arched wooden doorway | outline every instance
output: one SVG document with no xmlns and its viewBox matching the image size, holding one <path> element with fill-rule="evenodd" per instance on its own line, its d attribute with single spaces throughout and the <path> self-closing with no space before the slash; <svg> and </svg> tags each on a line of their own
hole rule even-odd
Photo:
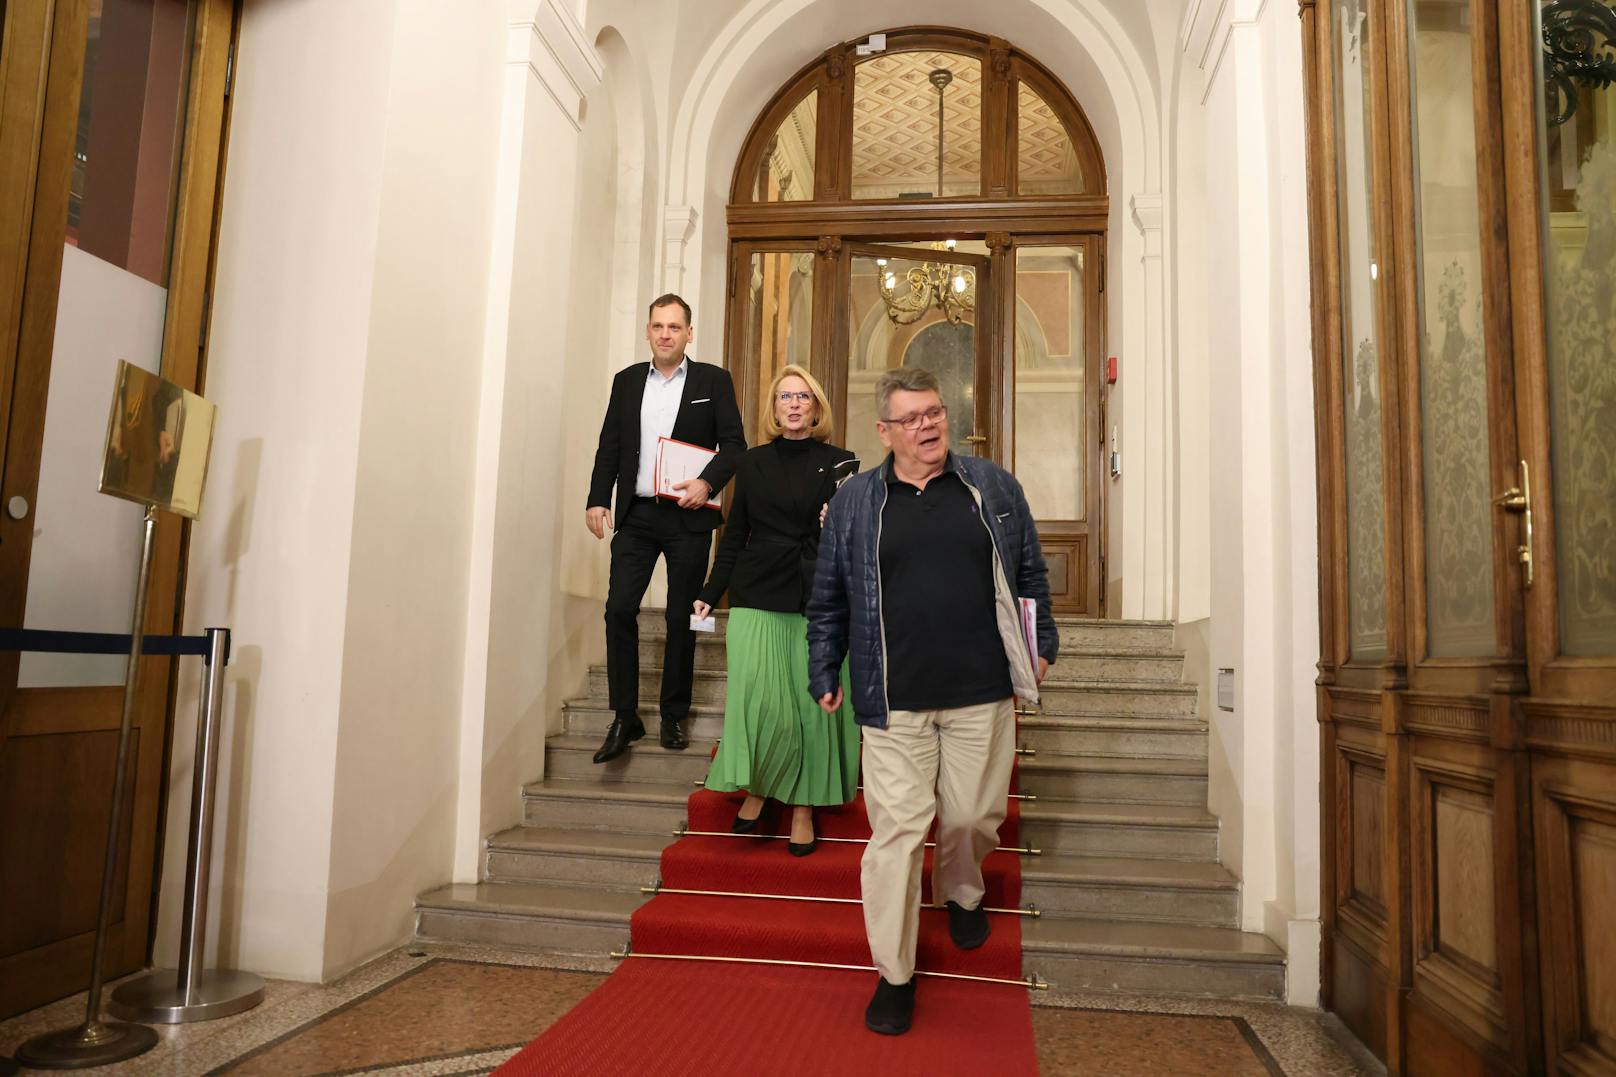
<svg viewBox="0 0 1616 1077">
<path fill-rule="evenodd" d="M 751 433 L 768 405 L 761 397 L 778 368 L 793 361 L 816 372 L 836 406 L 838 442 L 854 449 L 869 468 L 881 459 L 870 387 L 882 370 L 899 365 L 924 365 L 942 377 L 957 451 L 988 457 L 1016 472 L 1027 491 L 1049 564 L 1057 612 L 1101 616 L 1104 588 L 1102 451 L 1105 425 L 1101 381 L 1108 198 L 1100 149 L 1077 102 L 1043 67 L 1003 40 L 963 31 L 916 27 L 835 46 L 791 79 L 758 116 L 739 157 L 728 209 L 730 245 L 726 353 Z"/>
</svg>

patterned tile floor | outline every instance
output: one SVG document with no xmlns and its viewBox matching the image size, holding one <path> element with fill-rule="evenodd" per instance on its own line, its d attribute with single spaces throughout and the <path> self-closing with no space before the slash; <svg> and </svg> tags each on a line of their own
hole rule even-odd
<svg viewBox="0 0 1616 1077">
<path fill-rule="evenodd" d="M 488 1073 L 598 985 L 608 966 L 587 961 L 568 971 L 540 966 L 535 957 L 523 953 L 431 944 L 395 950 L 328 986 L 272 981 L 262 1006 L 235 1017 L 188 1026 L 160 1028 L 161 1042 L 152 1052 L 104 1072 L 132 1075 L 266 1077 L 309 1077 L 332 1074 L 463 1075 Z M 1198 1075 L 1332 1077 L 1385 1072 L 1328 1015 L 1270 1004 L 1050 992 L 1039 997 L 1032 1021 L 1044 1075 Z M 82 1013 L 83 995 L 0 1024 L 0 1074 L 19 1043 L 38 1032 L 70 1024 Z"/>
</svg>

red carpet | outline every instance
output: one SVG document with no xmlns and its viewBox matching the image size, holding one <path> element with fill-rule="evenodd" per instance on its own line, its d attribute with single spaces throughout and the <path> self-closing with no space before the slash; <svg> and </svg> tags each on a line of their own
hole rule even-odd
<svg viewBox="0 0 1616 1077">
<path fill-rule="evenodd" d="M 537 1075 L 727 1075 L 990 1074 L 1000 1077 L 1038 1073 L 1026 987 L 919 976 L 914 1027 L 902 1037 L 881 1036 L 864 1029 L 863 1012 L 876 983 L 874 972 L 631 957 L 599 988 L 498 1071 L 502 1077 Z M 631 921 L 632 953 L 803 961 L 868 966 L 871 962 L 859 903 L 662 893 L 637 910 Z M 783 839 L 685 836 L 663 851 L 660 868 L 663 888 L 858 899 L 862 843 L 823 841 L 808 858 L 790 857 Z M 990 913 L 993 935 L 979 950 L 960 952 L 949 939 L 945 911 L 922 909 L 917 970 L 1021 979 L 1020 916 Z M 1020 901 L 1019 855 L 995 850 L 983 864 L 988 907 L 1014 908 Z M 699 790 L 689 798 L 690 830 L 727 832 L 743 796 Z M 850 805 L 815 812 L 820 837 L 869 837 L 862 794 Z M 1004 846 L 1018 845 L 1018 802 L 1013 799 L 999 837 Z M 790 814 L 771 804 L 772 833 L 783 833 Z M 931 853 L 927 850 L 925 901 L 929 902 Z"/>
</svg>

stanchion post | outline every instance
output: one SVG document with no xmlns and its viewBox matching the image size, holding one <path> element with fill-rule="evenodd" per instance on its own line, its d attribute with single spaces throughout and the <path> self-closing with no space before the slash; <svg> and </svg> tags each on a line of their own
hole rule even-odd
<svg viewBox="0 0 1616 1077">
<path fill-rule="evenodd" d="M 75 1069 L 108 1064 L 137 1056 L 157 1045 L 156 1031 L 140 1025 L 100 1020 L 105 942 L 110 914 L 123 819 L 129 745 L 143 649 L 144 624 L 156 526 L 156 506 L 148 505 L 145 512 L 142 549 L 137 576 L 131 634 L 132 638 L 126 675 L 110 815 L 84 1022 L 76 1026 L 45 1033 L 26 1041 L 17 1051 L 17 1061 L 36 1069 Z"/>
<path fill-rule="evenodd" d="M 209 628 L 201 696 L 193 771 L 192 799 L 178 968 L 158 969 L 115 990 L 110 1008 L 120 1016 L 142 1021 L 180 1023 L 223 1017 L 250 1009 L 263 1000 L 264 981 L 255 974 L 226 969 L 204 970 L 211 852 L 225 669 L 230 639 L 229 629 Z"/>
</svg>

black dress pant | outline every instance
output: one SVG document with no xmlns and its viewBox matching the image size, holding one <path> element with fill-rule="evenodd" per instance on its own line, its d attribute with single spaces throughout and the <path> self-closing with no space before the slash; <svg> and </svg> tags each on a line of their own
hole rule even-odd
<svg viewBox="0 0 1616 1077">
<path fill-rule="evenodd" d="M 659 555 L 666 559 L 668 580 L 667 630 L 660 700 L 662 720 L 678 720 L 688 717 L 693 687 L 695 640 L 689 624 L 693 604 L 703 584 L 708 566 L 713 532 L 689 530 L 683 511 L 670 501 L 636 498 L 612 539 L 610 571 L 605 620 L 610 707 L 619 714 L 635 710 L 639 695 L 639 609 Z"/>
</svg>

